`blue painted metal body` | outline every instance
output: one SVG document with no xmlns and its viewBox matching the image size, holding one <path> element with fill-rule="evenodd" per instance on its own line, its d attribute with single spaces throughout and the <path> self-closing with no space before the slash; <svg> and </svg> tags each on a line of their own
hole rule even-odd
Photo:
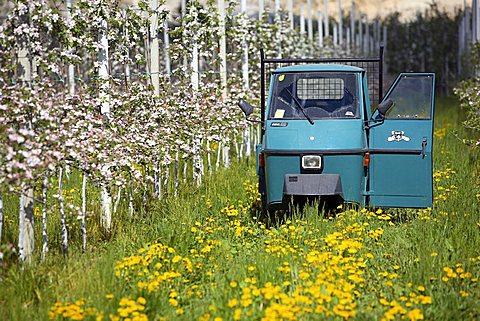
<svg viewBox="0 0 480 321">
<path fill-rule="evenodd" d="M 327 64 L 293 66 L 277 69 L 272 73 L 267 104 L 262 142 L 256 149 L 257 163 L 257 174 L 263 174 L 265 181 L 265 200 L 268 209 L 286 208 L 284 193 L 284 177 L 288 174 L 302 174 L 301 156 L 308 154 L 322 155 L 321 174 L 340 174 L 345 201 L 357 203 L 362 206 L 397 207 L 427 207 L 432 205 L 432 166 L 433 94 L 434 74 L 407 74 L 408 80 L 414 77 L 433 77 L 432 84 L 430 117 L 423 119 L 387 119 L 370 123 L 371 116 L 366 73 L 363 69 L 351 66 Z M 279 127 L 279 120 L 268 116 L 274 103 L 272 99 L 277 77 L 294 73 L 336 73 L 339 72 L 355 74 L 359 99 L 358 114 L 356 118 L 332 119 L 317 119 L 312 126 L 306 119 L 282 119 Z M 368 152 L 372 154 L 369 168 L 364 168 L 364 155 Z M 260 168 L 258 162 L 260 152 L 264 155 L 264 168 Z M 395 87 L 399 82 L 400 76 L 387 94 L 386 99 L 395 91 Z M 403 136 L 394 137 L 393 132 L 404 132 Z"/>
</svg>

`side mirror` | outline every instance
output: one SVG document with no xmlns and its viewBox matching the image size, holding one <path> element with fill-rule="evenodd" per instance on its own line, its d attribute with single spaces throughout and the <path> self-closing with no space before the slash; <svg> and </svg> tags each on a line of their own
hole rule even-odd
<svg viewBox="0 0 480 321">
<path fill-rule="evenodd" d="M 381 118 L 385 118 L 385 116 L 388 111 L 394 104 L 394 102 L 390 99 L 388 99 L 384 101 L 377 106 L 377 110 Z"/>
<path fill-rule="evenodd" d="M 240 105 L 239 106 L 246 116 L 247 117 L 251 115 L 253 111 L 253 106 L 252 106 L 247 102 L 245 100 L 241 100 L 238 105 Z"/>
</svg>

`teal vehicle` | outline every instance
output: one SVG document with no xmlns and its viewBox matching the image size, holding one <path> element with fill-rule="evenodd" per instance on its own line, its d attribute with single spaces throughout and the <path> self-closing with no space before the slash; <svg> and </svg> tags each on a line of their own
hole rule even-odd
<svg viewBox="0 0 480 321">
<path fill-rule="evenodd" d="M 256 165 L 263 212 L 287 209 L 292 199 L 302 204 L 311 199 L 319 199 L 323 207 L 334 208 L 343 203 L 353 203 L 363 207 L 427 208 L 432 206 L 432 154 L 435 75 L 431 73 L 400 73 L 383 97 L 382 93 L 383 53 L 381 49 L 379 58 L 363 59 L 265 59 L 262 51 L 261 110 L 262 141 L 256 147 Z M 253 113 L 253 107 L 243 100 L 240 106 L 248 118 Z M 267 65 L 289 65 L 267 71 Z M 265 82 L 267 73 L 269 77 L 268 95 Z"/>
</svg>

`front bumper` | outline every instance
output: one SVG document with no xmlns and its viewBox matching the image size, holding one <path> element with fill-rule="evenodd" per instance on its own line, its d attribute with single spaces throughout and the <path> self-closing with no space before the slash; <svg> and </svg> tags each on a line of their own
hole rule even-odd
<svg viewBox="0 0 480 321">
<path fill-rule="evenodd" d="M 286 174 L 284 177 L 284 185 L 283 192 L 284 196 L 334 196 L 341 197 L 342 201 L 344 198 L 340 174 Z"/>
</svg>

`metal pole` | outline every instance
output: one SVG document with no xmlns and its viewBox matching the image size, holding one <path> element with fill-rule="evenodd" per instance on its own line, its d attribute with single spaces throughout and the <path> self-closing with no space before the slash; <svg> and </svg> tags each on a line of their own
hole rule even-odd
<svg viewBox="0 0 480 321">
<path fill-rule="evenodd" d="M 379 55 L 380 60 L 379 71 L 379 104 L 382 100 L 383 96 L 383 70 L 384 52 L 384 47 L 382 46 L 380 46 L 380 51 Z"/>
<path fill-rule="evenodd" d="M 260 83 L 261 81 L 260 87 L 261 95 L 261 119 L 262 125 L 261 123 L 262 128 L 261 133 L 261 141 L 263 138 L 265 115 L 265 65 L 264 61 L 265 57 L 263 49 L 260 49 L 261 67 L 261 76 Z"/>
</svg>

